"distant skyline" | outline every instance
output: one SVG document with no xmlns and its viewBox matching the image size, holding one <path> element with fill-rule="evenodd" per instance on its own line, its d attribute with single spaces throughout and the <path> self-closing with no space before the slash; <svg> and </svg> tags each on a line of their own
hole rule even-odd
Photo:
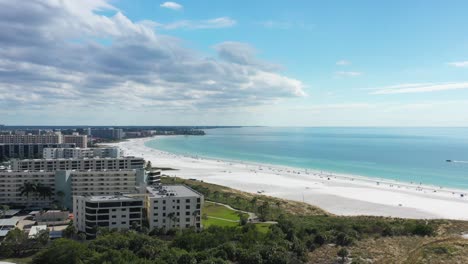
<svg viewBox="0 0 468 264">
<path fill-rule="evenodd" d="M 79 0 L 40 0 L 22 1 L 0 0 L 0 125 L 223 125 L 314 126 L 468 126 L 468 2 L 464 1 L 268 1 L 231 1 Z"/>
</svg>

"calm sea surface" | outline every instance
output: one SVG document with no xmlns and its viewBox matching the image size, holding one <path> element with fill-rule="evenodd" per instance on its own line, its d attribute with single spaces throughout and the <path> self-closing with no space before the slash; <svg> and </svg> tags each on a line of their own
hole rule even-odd
<svg viewBox="0 0 468 264">
<path fill-rule="evenodd" d="M 184 136 L 168 137 L 147 142 L 147 146 L 170 152 L 181 154 L 197 155 L 206 157 L 274 164 L 358 175 L 391 179 L 402 181 L 468 189 L 468 128 L 298 128 L 247 127 L 243 128 L 206 129 L 207 136 Z M 449 159 L 460 162 L 445 162 Z"/>
</svg>

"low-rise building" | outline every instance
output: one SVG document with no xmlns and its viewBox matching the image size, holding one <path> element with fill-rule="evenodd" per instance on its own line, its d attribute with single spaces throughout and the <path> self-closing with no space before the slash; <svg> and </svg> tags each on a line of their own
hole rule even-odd
<svg viewBox="0 0 468 264">
<path fill-rule="evenodd" d="M 74 223 L 77 230 L 84 232 L 91 237 L 95 236 L 96 230 L 99 227 L 122 230 L 129 229 L 136 225 L 140 227 L 143 225 L 144 211 L 144 195 L 115 195 L 113 196 L 73 196 L 73 203 Z"/>
</svg>

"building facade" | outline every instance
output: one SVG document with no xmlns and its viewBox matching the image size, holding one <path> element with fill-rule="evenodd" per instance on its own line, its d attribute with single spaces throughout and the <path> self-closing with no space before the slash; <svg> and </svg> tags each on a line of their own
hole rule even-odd
<svg viewBox="0 0 468 264">
<path fill-rule="evenodd" d="M 66 143 L 73 143 L 79 148 L 87 148 L 87 146 L 88 140 L 87 135 L 80 135 L 76 133 L 72 134 L 74 135 L 64 135 L 63 138 L 63 142 Z"/>
<path fill-rule="evenodd" d="M 167 230 L 173 228 L 180 229 L 194 227 L 198 229 L 201 228 L 201 211 L 204 201 L 203 195 L 184 185 L 159 185 L 155 186 L 147 187 L 146 205 L 147 219 L 150 230 L 157 228 L 163 228 Z"/>
<path fill-rule="evenodd" d="M 106 139 L 118 140 L 123 138 L 124 136 L 124 134 L 123 129 L 113 128 L 94 128 L 92 129 L 91 130 L 91 135 L 94 137 Z"/>
<path fill-rule="evenodd" d="M 4 171 L 0 172 L 0 204 L 5 204 L 38 207 L 50 207 L 56 201 L 69 208 L 72 208 L 72 197 L 78 195 L 113 195 L 116 193 L 134 193 L 141 192 L 142 186 L 146 186 L 144 171 L 135 169 L 125 169 L 123 170 L 81 171 L 68 170 L 48 171 Z M 50 189 L 52 195 L 42 197 L 39 192 L 31 192 L 28 196 L 20 194 L 25 182 L 35 183 Z"/>
<path fill-rule="evenodd" d="M 72 159 L 25 159 L 21 160 L 15 159 L 11 161 L 11 169 L 14 171 L 38 171 L 75 170 L 106 170 L 129 169 L 143 169 L 145 162 L 143 158 L 133 157 L 123 157 L 121 158 L 94 158 Z"/>
<path fill-rule="evenodd" d="M 96 157 L 103 158 L 121 158 L 122 156 L 121 150 L 118 148 L 45 148 L 43 151 L 43 159 L 73 159 L 92 158 Z"/>
<path fill-rule="evenodd" d="M 74 196 L 73 201 L 73 205 L 74 223 L 77 230 L 84 232 L 90 237 L 94 237 L 96 233 L 96 228 L 100 227 L 112 229 L 125 230 L 130 229 L 134 226 L 139 226 L 140 228 L 143 224 L 144 208 L 144 197 L 136 195 L 117 195 L 113 196 Z"/>
<path fill-rule="evenodd" d="M 43 143 L 38 144 L 36 143 L 26 144 L 20 143 L 10 144 L 6 144 L 2 143 L 0 146 L 0 160 L 4 160 L 13 158 L 22 159 L 27 158 L 25 159 L 43 158 L 43 152 L 45 148 L 75 148 L 76 146 L 75 144 L 71 144 L 59 143 L 60 144 L 52 143 L 47 143 L 43 144 Z"/>
<path fill-rule="evenodd" d="M 15 134 L 4 134 L 0 135 L 0 143 L 7 144 L 55 144 L 64 143 L 63 140 L 63 136 L 61 133 L 57 132 L 58 133 L 51 133 L 40 135 L 33 135 L 27 134 L 29 135 Z"/>
</svg>

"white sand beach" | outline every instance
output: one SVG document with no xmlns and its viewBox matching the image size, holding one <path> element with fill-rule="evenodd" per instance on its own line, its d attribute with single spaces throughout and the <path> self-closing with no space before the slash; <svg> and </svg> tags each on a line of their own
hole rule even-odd
<svg viewBox="0 0 468 264">
<path fill-rule="evenodd" d="M 177 169 L 163 172 L 167 175 L 195 179 L 226 186 L 240 190 L 253 193 L 261 192 L 266 195 L 306 202 L 338 215 L 369 215 L 429 219 L 440 218 L 449 219 L 468 220 L 468 190 L 459 190 L 372 178 L 316 171 L 272 165 L 249 163 L 238 161 L 234 162 L 173 154 L 147 147 L 143 144 L 158 137 L 149 138 L 133 139 L 123 142 L 112 144 L 106 144 L 120 147 L 127 155 L 143 157 L 157 167 L 168 167 Z"/>
</svg>

